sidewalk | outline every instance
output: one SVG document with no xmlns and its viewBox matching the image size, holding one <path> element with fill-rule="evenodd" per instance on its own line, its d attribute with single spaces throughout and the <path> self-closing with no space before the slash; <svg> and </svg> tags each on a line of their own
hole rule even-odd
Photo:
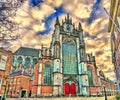
<svg viewBox="0 0 120 100">
<path fill-rule="evenodd" d="M 105 100 L 105 98 L 103 97 L 64 97 L 60 98 L 8 98 L 5 100 Z M 107 99 L 110 100 L 116 100 L 115 96 L 108 96 Z"/>
</svg>

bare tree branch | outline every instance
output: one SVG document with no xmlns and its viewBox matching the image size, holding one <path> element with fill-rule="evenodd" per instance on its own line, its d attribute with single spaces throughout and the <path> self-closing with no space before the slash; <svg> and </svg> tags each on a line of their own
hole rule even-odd
<svg viewBox="0 0 120 100">
<path fill-rule="evenodd" d="M 2 42 L 6 41 L 15 40 L 19 38 L 19 35 L 15 33 L 17 29 L 18 30 L 19 28 L 19 24 L 15 22 L 11 19 L 13 19 L 13 17 L 15 17 L 17 9 L 23 4 L 23 0 L 4 0 L 0 1 L 0 41 L 4 41 Z"/>
</svg>

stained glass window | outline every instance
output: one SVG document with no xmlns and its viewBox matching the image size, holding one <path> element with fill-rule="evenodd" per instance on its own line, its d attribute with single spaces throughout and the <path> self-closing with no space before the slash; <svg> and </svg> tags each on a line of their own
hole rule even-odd
<svg viewBox="0 0 120 100">
<path fill-rule="evenodd" d="M 30 58 L 27 57 L 25 60 L 25 64 L 24 65 L 26 69 L 30 64 Z"/>
<path fill-rule="evenodd" d="M 34 57 L 32 66 L 34 67 L 37 62 L 37 59 L 35 58 Z"/>
<path fill-rule="evenodd" d="M 62 48 L 63 60 L 63 70 L 64 74 L 77 74 L 77 60 L 76 57 L 77 59 L 76 54 L 76 48 L 75 43 L 71 40 L 66 40 L 63 44 Z"/>
<path fill-rule="evenodd" d="M 19 64 L 22 64 L 22 57 L 19 57 L 17 60 Z"/>
<path fill-rule="evenodd" d="M 51 85 L 52 83 L 52 68 L 49 62 L 47 62 L 45 63 L 44 72 L 44 84 Z"/>
<path fill-rule="evenodd" d="M 88 67 L 88 74 L 89 86 L 93 86 L 94 85 L 93 78 L 93 71 L 91 67 Z"/>
<path fill-rule="evenodd" d="M 12 62 L 12 66 L 15 66 L 15 57 L 13 57 Z"/>
</svg>

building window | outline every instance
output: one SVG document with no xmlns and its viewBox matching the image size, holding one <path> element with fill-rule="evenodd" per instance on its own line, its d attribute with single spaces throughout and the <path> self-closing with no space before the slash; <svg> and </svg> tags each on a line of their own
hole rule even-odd
<svg viewBox="0 0 120 100">
<path fill-rule="evenodd" d="M 27 68 L 30 64 L 30 58 L 28 56 L 25 60 L 25 62 L 24 67 Z"/>
<path fill-rule="evenodd" d="M 14 84 L 16 84 L 16 79 L 14 79 Z"/>
<path fill-rule="evenodd" d="M 93 76 L 93 71 L 91 67 L 88 67 L 88 74 L 89 86 L 93 86 L 94 85 Z"/>
<path fill-rule="evenodd" d="M 2 80 L 2 79 L 0 79 L 0 88 L 1 90 Z"/>
<path fill-rule="evenodd" d="M 118 36 L 118 32 L 116 31 L 114 31 L 115 38 L 117 39 Z"/>
<path fill-rule="evenodd" d="M 2 84 L 2 79 L 0 79 L 0 84 Z"/>
<path fill-rule="evenodd" d="M 22 57 L 19 57 L 17 60 L 18 64 L 22 64 L 22 60 L 23 61 Z"/>
<path fill-rule="evenodd" d="M 76 49 L 76 45 L 75 44 L 72 40 L 68 39 L 70 40 L 65 40 L 62 46 L 62 50 L 63 60 L 63 67 L 64 65 L 63 70 L 64 74 L 77 74 L 77 59 L 76 52 L 77 54 Z"/>
<path fill-rule="evenodd" d="M 12 65 L 14 68 L 15 64 L 15 57 L 13 57 L 12 61 Z"/>
<path fill-rule="evenodd" d="M 45 63 L 44 72 L 44 84 L 49 85 L 53 84 L 52 83 L 52 68 L 50 63 L 48 62 Z"/>
<path fill-rule="evenodd" d="M 119 54 L 120 52 L 120 44 L 119 42 L 118 48 Z"/>
<path fill-rule="evenodd" d="M 17 83 L 18 84 L 20 84 L 20 78 L 18 78 Z"/>
<path fill-rule="evenodd" d="M 37 62 L 37 59 L 35 58 L 34 57 L 32 66 L 34 67 Z"/>
<path fill-rule="evenodd" d="M 13 84 L 13 79 L 11 79 L 10 82 L 10 84 Z"/>
<path fill-rule="evenodd" d="M 0 57 L 0 68 L 1 70 L 5 70 L 6 67 L 7 57 L 8 56 L 2 55 Z"/>
</svg>

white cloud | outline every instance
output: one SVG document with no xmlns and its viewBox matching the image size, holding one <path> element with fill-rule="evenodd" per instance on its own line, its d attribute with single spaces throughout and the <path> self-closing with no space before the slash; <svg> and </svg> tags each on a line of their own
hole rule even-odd
<svg viewBox="0 0 120 100">
<path fill-rule="evenodd" d="M 35 34 L 37 31 L 41 31 L 45 29 L 44 18 L 48 16 L 50 14 L 54 12 L 54 9 L 52 9 L 56 6 L 61 6 L 59 5 L 63 4 L 65 8 L 70 14 L 73 19 L 73 23 L 74 21 L 77 27 L 80 18 L 85 20 L 82 23 L 83 30 L 88 33 L 89 33 L 90 37 L 86 37 L 85 39 L 87 52 L 89 52 L 89 53 L 93 52 L 93 54 L 97 54 L 101 53 L 101 55 L 94 55 L 96 56 L 97 66 L 100 67 L 99 65 L 104 65 L 101 67 L 105 70 L 103 71 L 110 69 L 108 68 L 113 68 L 113 63 L 112 65 L 111 60 L 112 59 L 108 59 L 108 55 L 111 58 L 110 43 L 110 35 L 108 32 L 107 34 L 108 17 L 103 10 L 103 8 L 101 8 L 102 11 L 98 18 L 93 21 L 89 26 L 86 21 L 90 16 L 90 14 L 92 10 L 93 5 L 95 2 L 95 0 L 54 0 L 45 0 L 45 1 L 41 6 L 40 8 L 32 8 L 30 9 L 27 4 L 28 4 L 27 2 L 24 4 L 18 12 L 16 19 L 17 22 L 21 22 L 21 27 L 20 34 L 22 34 L 22 39 L 12 43 L 13 45 L 9 48 L 12 49 L 14 51 L 20 47 L 21 46 L 27 46 L 31 47 L 40 48 L 41 43 L 42 44 L 46 44 L 44 45 L 49 46 L 51 39 L 51 34 L 46 35 L 42 36 L 43 35 L 35 36 Z M 110 2 L 109 0 L 102 0 L 101 7 L 105 7 L 108 11 L 109 10 Z M 98 39 L 92 39 L 92 36 L 97 36 Z M 111 77 L 114 79 L 114 71 L 111 75 Z M 64 19 L 64 15 L 59 19 Z M 103 53 L 101 52 L 98 51 L 103 51 Z M 108 72 L 106 75 L 108 76 Z M 54 27 L 53 24 L 52 27 Z"/>
</svg>

